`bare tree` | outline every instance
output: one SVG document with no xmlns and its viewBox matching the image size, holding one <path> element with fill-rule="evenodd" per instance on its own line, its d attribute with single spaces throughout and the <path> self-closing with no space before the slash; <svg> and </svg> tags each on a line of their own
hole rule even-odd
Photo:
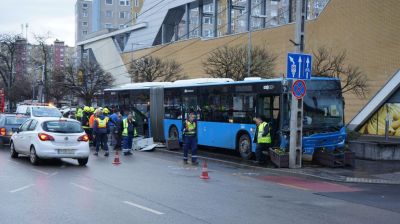
<svg viewBox="0 0 400 224">
<path fill-rule="evenodd" d="M 129 70 L 130 76 L 134 82 L 142 82 L 165 81 L 173 81 L 185 78 L 185 75 L 182 74 L 183 69 L 179 63 L 174 60 L 163 60 L 157 57 L 148 56 L 143 58 L 135 60 L 131 63 L 130 72 Z"/>
<path fill-rule="evenodd" d="M 209 76 L 216 78 L 231 78 L 235 80 L 242 80 L 247 77 L 248 63 L 248 54 L 247 47 L 243 46 L 237 46 L 231 47 L 225 46 L 221 48 L 218 48 L 210 53 L 208 58 L 203 62 L 204 70 Z M 250 71 L 251 75 L 255 77 L 259 77 L 268 78 L 273 77 L 274 70 L 276 57 L 272 54 L 264 47 L 260 47 L 256 46 L 251 49 L 252 65 L 251 63 Z"/>
<path fill-rule="evenodd" d="M 6 92 L 7 95 L 11 95 L 11 90 L 14 84 L 15 80 L 15 75 L 14 71 L 16 59 L 16 43 L 19 37 L 15 35 L 9 34 L 0 34 L 0 75 L 5 88 Z M 12 102 L 10 102 L 9 105 L 9 109 L 11 109 L 11 106 Z M 7 98 L 10 100 L 9 96 Z"/>
<path fill-rule="evenodd" d="M 63 69 L 55 69 L 51 74 L 49 77 L 48 84 L 47 83 L 46 93 L 48 94 L 49 98 L 51 97 L 55 99 L 57 104 L 58 102 L 64 98 L 65 95 L 69 93 L 68 88 L 66 88 L 65 75 L 65 70 Z"/>
<path fill-rule="evenodd" d="M 70 65 L 67 66 L 64 73 L 65 75 L 65 87 L 72 91 L 72 92 L 85 101 L 86 105 L 91 105 L 92 101 L 96 94 L 100 93 L 104 89 L 110 87 L 114 81 L 112 75 L 104 71 L 99 64 L 83 61 L 79 68 L 75 70 L 74 66 Z"/>
<path fill-rule="evenodd" d="M 49 90 L 49 67 L 51 60 L 50 56 L 50 52 L 51 48 L 50 47 L 46 42 L 50 37 L 50 33 L 48 32 L 47 34 L 43 35 L 39 35 L 35 34 L 34 37 L 35 41 L 39 44 L 36 46 L 38 47 L 38 51 L 33 55 L 32 59 L 33 63 L 37 66 L 44 66 L 44 81 L 43 86 L 44 84 L 45 97 L 44 101 L 46 102 L 48 93 L 47 90 Z"/>
<path fill-rule="evenodd" d="M 342 83 L 342 93 L 350 92 L 360 98 L 365 98 L 368 92 L 369 88 L 367 81 L 366 75 L 361 71 L 359 67 L 354 66 L 346 64 L 346 51 L 342 51 L 337 54 L 332 54 L 332 49 L 328 49 L 325 47 L 321 47 L 315 52 L 313 52 L 313 76 L 328 77 L 335 78 L 339 78 Z"/>
</svg>

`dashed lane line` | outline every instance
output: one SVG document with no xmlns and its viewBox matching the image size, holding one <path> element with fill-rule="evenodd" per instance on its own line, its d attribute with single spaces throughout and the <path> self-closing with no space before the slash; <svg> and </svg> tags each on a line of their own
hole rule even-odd
<svg viewBox="0 0 400 224">
<path fill-rule="evenodd" d="M 9 191 L 11 193 L 15 193 L 29 188 L 35 185 L 33 184 L 29 184 L 31 185 L 27 185 L 13 190 Z"/>
<path fill-rule="evenodd" d="M 132 206 L 146 211 L 157 215 L 162 215 L 165 214 L 161 212 L 147 207 L 137 204 L 136 204 L 132 202 L 127 201 L 123 201 L 124 204 L 127 204 Z"/>
<path fill-rule="evenodd" d="M 88 192 L 93 192 L 94 190 L 88 187 L 87 187 L 74 183 L 71 182 L 70 184 L 74 186 L 83 190 L 90 191 Z"/>
<path fill-rule="evenodd" d="M 40 173 L 45 175 L 49 175 L 50 174 L 46 172 L 38 169 L 33 168 L 30 170 L 36 171 L 34 172 Z"/>
</svg>

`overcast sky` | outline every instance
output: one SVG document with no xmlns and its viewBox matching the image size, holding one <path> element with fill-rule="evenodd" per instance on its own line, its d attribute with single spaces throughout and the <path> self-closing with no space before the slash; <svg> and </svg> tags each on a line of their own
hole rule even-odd
<svg viewBox="0 0 400 224">
<path fill-rule="evenodd" d="M 33 34 L 46 34 L 48 31 L 53 39 L 51 40 L 57 39 L 65 41 L 68 46 L 75 46 L 75 34 L 74 7 L 76 0 L 1 0 L 0 9 L 0 33 L 8 33 L 21 34 L 21 24 L 29 23 L 28 32 L 28 41 L 32 43 L 33 41 Z"/>
</svg>

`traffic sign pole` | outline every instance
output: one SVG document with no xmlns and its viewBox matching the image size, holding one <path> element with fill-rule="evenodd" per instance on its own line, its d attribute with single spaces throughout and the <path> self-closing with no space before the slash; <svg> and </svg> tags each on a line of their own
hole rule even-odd
<svg viewBox="0 0 400 224">
<path fill-rule="evenodd" d="M 296 61 L 295 58 L 288 56 L 288 71 L 290 66 L 291 67 L 290 71 L 293 71 L 293 67 L 297 66 L 298 68 L 292 73 L 291 73 L 294 77 L 292 88 L 292 93 L 290 120 L 290 134 L 289 157 L 289 168 L 301 168 L 302 164 L 302 144 L 303 132 L 302 134 L 303 126 L 303 97 L 297 97 L 295 95 L 304 96 L 306 89 L 304 89 L 304 94 L 301 94 L 302 92 L 297 85 L 298 81 L 296 78 L 311 77 L 311 75 L 306 75 L 307 71 L 303 70 L 304 66 L 303 63 L 307 64 L 307 59 L 303 60 L 301 55 Z M 303 52 L 304 48 L 304 35 L 305 7 L 304 0 L 296 0 L 296 39 L 296 52 Z M 296 70 L 298 70 L 298 74 L 295 76 Z M 289 66 L 289 62 L 293 64 Z M 308 63 L 311 63 L 309 58 Z"/>
</svg>

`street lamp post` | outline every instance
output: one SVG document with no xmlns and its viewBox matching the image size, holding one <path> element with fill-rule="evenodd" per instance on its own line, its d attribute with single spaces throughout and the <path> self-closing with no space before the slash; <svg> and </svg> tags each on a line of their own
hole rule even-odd
<svg viewBox="0 0 400 224">
<path fill-rule="evenodd" d="M 36 71 L 41 68 L 42 68 L 42 73 L 41 82 L 39 83 L 38 94 L 38 101 L 40 95 L 40 102 L 43 103 L 44 99 L 43 87 L 44 81 L 44 65 L 42 65 L 35 68 L 34 69 L 35 75 L 33 84 L 32 93 L 32 102 L 34 101 L 35 97 L 35 84 L 37 81 L 37 75 Z"/>
</svg>

